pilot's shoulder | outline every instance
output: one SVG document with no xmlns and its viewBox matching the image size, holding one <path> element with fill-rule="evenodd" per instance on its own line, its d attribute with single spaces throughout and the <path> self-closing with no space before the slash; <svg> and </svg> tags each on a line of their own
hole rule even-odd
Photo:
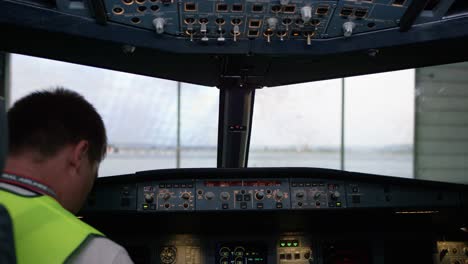
<svg viewBox="0 0 468 264">
<path fill-rule="evenodd" d="M 126 264 L 133 263 L 129 256 L 127 252 L 124 248 L 113 241 L 107 238 L 103 237 L 94 237 L 85 242 L 85 244 L 79 250 L 76 254 L 70 261 L 70 263 L 78 264 L 85 263 L 91 264 L 95 263 L 110 264 Z"/>
</svg>

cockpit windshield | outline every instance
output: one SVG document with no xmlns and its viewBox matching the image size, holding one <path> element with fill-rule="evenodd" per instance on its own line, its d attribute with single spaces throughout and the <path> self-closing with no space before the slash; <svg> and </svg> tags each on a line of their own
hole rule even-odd
<svg viewBox="0 0 468 264">
<path fill-rule="evenodd" d="M 468 145 L 468 125 L 467 76 L 460 73 L 468 69 L 468 63 L 453 64 L 305 83 L 272 88 L 265 87 L 256 91 L 248 167 L 320 167 L 410 178 L 430 179 L 442 181 L 468 183 L 468 170 L 466 156 Z M 34 90 L 60 86 L 75 90 L 84 95 L 97 109 L 103 117 L 108 131 L 109 143 L 108 154 L 100 169 L 100 177 L 153 169 L 177 168 L 216 167 L 219 90 L 214 87 L 207 87 L 39 58 L 12 54 L 10 70 L 10 105 L 17 99 Z"/>
</svg>

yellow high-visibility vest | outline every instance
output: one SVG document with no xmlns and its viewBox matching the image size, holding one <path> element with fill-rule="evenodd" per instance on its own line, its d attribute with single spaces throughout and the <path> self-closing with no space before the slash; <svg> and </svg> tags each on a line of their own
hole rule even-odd
<svg viewBox="0 0 468 264">
<path fill-rule="evenodd" d="M 8 211 L 12 220 L 17 261 L 18 264 L 45 264 L 66 263 L 75 253 L 79 252 L 80 247 L 85 244 L 88 239 L 94 236 L 103 236 L 103 234 L 82 221 L 65 209 L 54 199 L 46 195 L 39 195 L 31 197 L 15 193 L 5 189 L 0 189 L 0 204 L 4 205 Z"/>
</svg>

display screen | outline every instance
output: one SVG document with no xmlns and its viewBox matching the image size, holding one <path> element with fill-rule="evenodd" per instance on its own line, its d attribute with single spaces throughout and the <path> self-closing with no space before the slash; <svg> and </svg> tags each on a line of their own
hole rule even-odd
<svg viewBox="0 0 468 264">
<path fill-rule="evenodd" d="M 216 263 L 225 264 L 235 264 L 239 263 L 254 264 L 267 264 L 267 259 L 266 246 L 262 244 L 258 243 L 232 242 L 218 244 L 215 252 L 216 258 Z"/>
<path fill-rule="evenodd" d="M 270 186 L 268 187 L 275 186 L 281 186 L 281 181 L 267 181 L 261 180 L 263 181 L 205 181 L 205 183 L 204 183 L 206 187 L 240 187 L 244 186 L 255 187 Z"/>
</svg>

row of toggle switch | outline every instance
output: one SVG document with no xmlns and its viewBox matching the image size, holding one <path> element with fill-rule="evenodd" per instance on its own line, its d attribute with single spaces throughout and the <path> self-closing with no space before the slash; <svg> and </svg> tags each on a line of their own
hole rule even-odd
<svg viewBox="0 0 468 264">
<path fill-rule="evenodd" d="M 289 29 L 283 30 L 277 30 L 278 18 L 273 17 L 266 19 L 267 29 L 262 33 L 268 44 L 276 34 L 282 42 L 291 32 L 291 36 L 295 37 L 303 35 L 306 39 L 308 45 L 312 45 L 312 39 L 316 33 L 316 29 L 312 29 L 300 31 L 289 31 Z M 194 41 L 195 35 L 199 33 L 201 35 L 200 42 L 209 42 L 207 22 L 200 22 L 199 32 L 195 30 L 194 25 L 195 20 L 192 18 L 188 24 L 184 34 L 189 35 L 190 41 Z M 353 33 L 357 25 L 352 21 L 343 22 L 342 28 L 344 37 L 350 37 Z M 164 32 L 165 19 L 160 17 L 153 19 L 153 24 L 157 34 L 163 34 Z M 240 27 L 239 28 L 240 23 L 233 22 L 231 33 L 234 42 L 238 42 L 238 38 L 241 34 Z M 223 36 L 227 34 L 220 23 L 215 33 L 219 35 L 215 40 L 219 43 L 224 43 L 227 39 Z M 250 38 L 254 38 L 259 35 L 259 31 L 256 29 L 249 29 L 247 36 Z"/>
</svg>

